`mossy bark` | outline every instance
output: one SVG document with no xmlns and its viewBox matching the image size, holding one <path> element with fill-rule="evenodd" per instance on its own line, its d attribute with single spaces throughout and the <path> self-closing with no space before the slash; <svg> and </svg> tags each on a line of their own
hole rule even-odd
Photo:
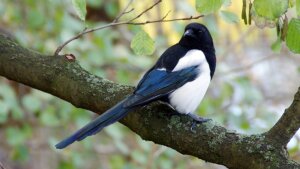
<svg viewBox="0 0 300 169">
<path fill-rule="evenodd" d="M 157 102 L 136 110 L 132 112 L 120 121 L 144 139 L 159 144 L 165 145 L 181 153 L 194 156 L 209 162 L 221 164 L 233 169 L 289 169 L 300 168 L 299 164 L 289 159 L 285 147 L 287 143 L 300 126 L 300 87 L 292 104 L 285 112 L 283 116 L 273 128 L 269 132 L 253 135 L 245 135 L 230 131 L 212 121 L 197 125 L 194 132 L 189 131 L 193 120 L 186 116 L 177 114 L 169 107 L 161 103 Z M 120 85 L 94 75 L 81 68 L 77 62 L 71 61 L 62 56 L 47 56 L 24 48 L 0 34 L 0 75 L 10 79 L 51 94 L 71 103 L 75 106 L 93 111 L 99 114 L 102 113 L 132 92 L 134 88 L 129 86 Z"/>
</svg>

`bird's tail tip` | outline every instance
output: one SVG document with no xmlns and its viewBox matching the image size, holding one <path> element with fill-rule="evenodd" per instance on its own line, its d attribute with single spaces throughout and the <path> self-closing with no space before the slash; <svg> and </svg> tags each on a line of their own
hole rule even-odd
<svg viewBox="0 0 300 169">
<path fill-rule="evenodd" d="M 58 149 L 64 149 L 65 148 L 74 142 L 75 141 L 67 139 L 65 140 L 64 140 L 55 145 L 55 148 Z"/>
<path fill-rule="evenodd" d="M 123 104 L 127 100 L 125 99 L 104 113 L 100 116 L 99 116 L 95 119 L 80 129 L 70 136 L 55 145 L 56 149 L 63 149 L 76 141 L 80 141 L 87 137 L 95 134 L 99 132 L 105 127 L 119 120 L 125 116 L 129 111 L 131 109 L 124 108 Z"/>
</svg>

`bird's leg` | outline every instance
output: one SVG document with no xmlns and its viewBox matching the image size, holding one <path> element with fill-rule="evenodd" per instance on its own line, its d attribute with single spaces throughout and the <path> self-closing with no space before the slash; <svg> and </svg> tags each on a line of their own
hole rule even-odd
<svg viewBox="0 0 300 169">
<path fill-rule="evenodd" d="M 192 132 L 195 132 L 194 128 L 195 128 L 197 124 L 203 123 L 208 121 L 212 119 L 209 119 L 203 118 L 192 113 L 190 113 L 186 115 L 190 116 L 193 120 L 193 121 L 192 125 L 190 129 Z"/>
</svg>

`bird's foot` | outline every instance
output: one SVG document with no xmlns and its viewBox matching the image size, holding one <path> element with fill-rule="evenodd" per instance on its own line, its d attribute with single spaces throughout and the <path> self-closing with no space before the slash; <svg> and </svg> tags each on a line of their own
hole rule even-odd
<svg viewBox="0 0 300 169">
<path fill-rule="evenodd" d="M 199 124 L 212 120 L 210 119 L 203 118 L 192 113 L 189 113 L 188 116 L 190 116 L 193 120 L 193 121 L 192 125 L 190 129 L 193 133 L 197 132 L 195 130 L 196 125 Z"/>
<path fill-rule="evenodd" d="M 190 116 L 195 122 L 199 124 L 202 123 L 206 122 L 212 119 L 203 118 L 192 113 L 189 113 L 188 116 Z"/>
</svg>

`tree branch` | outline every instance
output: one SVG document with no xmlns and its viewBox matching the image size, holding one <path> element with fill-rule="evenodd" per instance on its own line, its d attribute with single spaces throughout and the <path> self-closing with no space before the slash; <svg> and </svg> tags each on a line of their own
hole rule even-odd
<svg viewBox="0 0 300 169">
<path fill-rule="evenodd" d="M 128 20 L 128 22 L 131 22 L 139 18 L 144 14 L 151 10 L 152 9 L 157 5 L 162 2 L 162 0 L 158 0 L 158 1 L 154 3 L 154 4 L 147 8 L 135 17 L 131 18 L 133 19 Z"/>
<path fill-rule="evenodd" d="M 300 168 L 300 165 L 289 159 L 285 147 L 286 141 L 280 141 L 276 135 L 280 132 L 284 133 L 285 140 L 290 139 L 300 124 L 299 117 L 299 105 L 300 87 L 293 103 L 287 110 L 284 115 L 270 132 L 254 135 L 245 135 L 230 131 L 212 121 L 197 125 L 194 132 L 189 131 L 193 120 L 188 116 L 176 114 L 172 109 L 165 105 L 157 102 L 136 110 L 121 120 L 121 122 L 144 139 L 159 144 L 165 145 L 176 150 L 181 153 L 191 155 L 207 161 L 224 165 L 232 169 L 264 169 L 268 168 L 277 169 L 285 169 Z M 0 75 L 12 80 L 19 82 L 40 90 L 51 94 L 69 102 L 78 107 L 102 113 L 132 92 L 133 87 L 116 84 L 112 82 L 91 74 L 81 68 L 77 62 L 70 61 L 64 57 L 58 56 L 46 56 L 24 48 L 4 37 L 0 35 Z M 287 120 L 294 124 L 286 124 Z"/>
<path fill-rule="evenodd" d="M 298 91 L 294 97 L 294 99 L 292 103 L 289 108 L 286 109 L 284 113 L 280 119 L 270 130 L 267 134 L 267 137 L 271 140 L 277 140 L 278 143 L 282 145 L 286 145 L 295 134 L 298 130 L 300 127 L 300 91 L 299 93 L 300 88 L 299 87 Z"/>
<path fill-rule="evenodd" d="M 133 2 L 131 1 L 129 1 L 129 2 L 120 14 L 110 23 L 99 27 L 93 28 L 88 29 L 86 28 L 82 31 L 73 37 L 72 37 L 65 42 L 59 46 L 57 48 L 54 54 L 54 55 L 58 55 L 63 48 L 69 43 L 79 38 L 88 33 L 89 33 L 106 28 L 115 26 L 124 25 L 142 25 L 160 22 L 169 22 L 181 20 L 193 20 L 198 19 L 204 16 L 204 15 L 193 16 L 180 18 L 170 19 L 165 19 L 169 13 L 169 12 L 163 17 L 159 19 L 153 20 L 149 20 L 141 22 L 135 22 L 135 20 L 136 20 L 160 3 L 163 1 L 161 0 L 156 1 L 154 4 L 147 8 L 136 16 L 126 21 L 120 21 L 119 23 L 119 19 L 125 14 L 133 11 L 135 9 L 132 9 L 128 11 L 126 11 L 131 3 Z"/>
<path fill-rule="evenodd" d="M 128 4 L 126 6 L 122 11 L 113 21 L 114 22 L 118 22 L 121 17 L 128 13 L 132 12 L 134 9 L 133 7 L 131 10 L 127 11 L 127 10 L 131 4 L 132 4 L 133 0 L 129 0 Z"/>
</svg>

